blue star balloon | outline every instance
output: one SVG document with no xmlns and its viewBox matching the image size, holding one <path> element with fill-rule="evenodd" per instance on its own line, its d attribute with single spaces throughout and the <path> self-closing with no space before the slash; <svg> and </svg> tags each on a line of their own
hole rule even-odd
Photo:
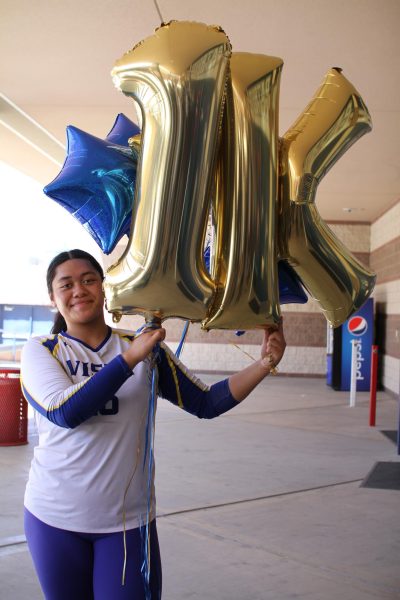
<svg viewBox="0 0 400 600">
<path fill-rule="evenodd" d="M 105 141 L 72 126 L 67 126 L 67 157 L 58 176 L 44 188 L 44 193 L 56 201 L 62 206 L 82 224 L 105 254 L 110 253 L 124 234 L 129 235 L 136 177 L 137 159 L 128 146 L 128 138 L 140 132 L 138 127 L 123 115 L 119 115 Z M 123 146 L 114 142 L 121 141 Z"/>
<path fill-rule="evenodd" d="M 307 303 L 308 298 L 302 286 L 301 281 L 295 272 L 285 260 L 280 260 L 278 263 L 279 298 L 280 304 L 296 303 L 301 304 Z"/>
<path fill-rule="evenodd" d="M 137 125 L 127 118 L 124 114 L 120 113 L 117 117 L 112 128 L 108 134 L 106 140 L 119 145 L 128 147 L 128 139 L 140 133 L 140 129 Z"/>
</svg>

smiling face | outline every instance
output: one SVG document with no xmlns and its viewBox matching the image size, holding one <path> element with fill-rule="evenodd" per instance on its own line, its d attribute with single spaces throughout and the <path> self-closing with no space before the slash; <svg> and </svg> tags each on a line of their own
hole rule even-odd
<svg viewBox="0 0 400 600">
<path fill-rule="evenodd" d="M 81 325 L 96 324 L 104 321 L 103 304 L 104 306 L 104 296 L 102 288 L 102 279 L 99 273 L 90 262 L 84 259 L 70 259 L 57 266 L 52 284 L 51 300 L 65 319 L 69 331 L 75 329 Z"/>
</svg>

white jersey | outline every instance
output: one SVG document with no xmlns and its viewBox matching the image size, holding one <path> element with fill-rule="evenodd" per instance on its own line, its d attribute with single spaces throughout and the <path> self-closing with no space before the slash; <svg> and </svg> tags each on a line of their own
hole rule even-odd
<svg viewBox="0 0 400 600">
<path fill-rule="evenodd" d="M 24 347 L 21 362 L 21 376 L 24 395 L 35 408 L 35 421 L 40 439 L 34 453 L 25 494 L 25 506 L 32 514 L 49 525 L 73 531 L 101 533 L 123 530 L 123 506 L 126 514 L 125 525 L 127 529 L 137 527 L 146 521 L 148 494 L 147 484 L 148 472 L 144 467 L 147 416 L 151 391 L 151 363 L 149 358 L 138 364 L 131 372 L 120 354 L 128 348 L 133 338 L 128 332 L 110 329 L 107 337 L 98 348 L 93 348 L 65 333 L 30 339 Z M 165 346 L 162 344 L 159 372 L 164 371 L 164 397 L 199 416 L 214 417 L 236 405 L 225 382 L 212 386 L 213 392 L 188 372 Z M 151 484 L 151 500 L 149 521 L 155 517 L 154 475 Z M 97 402 L 104 392 L 106 398 L 87 415 L 88 402 Z"/>
</svg>

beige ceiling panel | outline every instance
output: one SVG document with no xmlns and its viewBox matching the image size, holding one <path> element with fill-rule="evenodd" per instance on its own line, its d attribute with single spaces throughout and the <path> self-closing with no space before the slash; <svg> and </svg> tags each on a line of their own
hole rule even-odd
<svg viewBox="0 0 400 600">
<path fill-rule="evenodd" d="M 44 185 L 54 179 L 61 168 L 36 149 L 6 128 L 0 125 L 0 160 L 34 179 Z"/>
<path fill-rule="evenodd" d="M 353 146 L 332 169 L 321 183 L 317 198 L 319 209 L 325 219 L 361 219 L 359 214 L 343 212 L 343 208 L 353 204 L 365 209 L 361 220 L 372 220 L 400 196 L 400 177 L 398 163 L 400 152 L 400 45 L 398 31 L 400 20 L 400 0 L 351 0 L 282 0 L 273 4 L 260 0 L 239 1 L 235 0 L 204 0 L 200 2 L 192 0 L 158 0 L 163 19 L 196 20 L 221 25 L 229 36 L 235 51 L 246 51 L 280 56 L 284 61 L 280 100 L 280 131 L 282 135 L 305 107 L 330 67 L 339 66 L 362 95 L 372 115 L 373 131 Z M 115 61 L 142 39 L 150 35 L 161 22 L 154 3 L 135 0 L 65 0 L 61 2 L 46 0 L 1 0 L 0 53 L 3 59 L 0 68 L 1 91 L 64 144 L 66 125 L 71 124 L 99 137 L 105 137 L 119 111 L 135 121 L 134 103 L 114 88 L 110 73 Z M 33 150 L 7 138 L 7 149 L 1 148 L 2 158 L 45 183 L 58 172 Z"/>
</svg>

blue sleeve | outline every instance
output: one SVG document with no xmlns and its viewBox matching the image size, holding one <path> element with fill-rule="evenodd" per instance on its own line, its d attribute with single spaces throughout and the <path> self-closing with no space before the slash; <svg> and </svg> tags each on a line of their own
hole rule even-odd
<svg viewBox="0 0 400 600">
<path fill-rule="evenodd" d="M 227 379 L 214 384 L 210 388 L 199 380 L 189 371 L 184 366 L 166 346 L 162 345 L 160 347 L 158 367 L 159 379 L 159 395 L 190 413 L 200 418 L 205 418 L 210 419 L 218 416 L 237 406 L 238 402 L 235 400 L 230 391 Z"/>
<path fill-rule="evenodd" d="M 96 373 L 83 382 L 71 385 L 71 381 L 56 358 L 46 355 L 42 363 L 47 365 L 47 377 L 36 378 L 30 374 L 28 368 L 22 369 L 22 375 L 21 380 L 23 393 L 28 402 L 42 415 L 55 424 L 67 428 L 74 428 L 96 414 L 103 408 L 127 379 L 133 374 L 122 356 L 118 356 Z"/>
</svg>

